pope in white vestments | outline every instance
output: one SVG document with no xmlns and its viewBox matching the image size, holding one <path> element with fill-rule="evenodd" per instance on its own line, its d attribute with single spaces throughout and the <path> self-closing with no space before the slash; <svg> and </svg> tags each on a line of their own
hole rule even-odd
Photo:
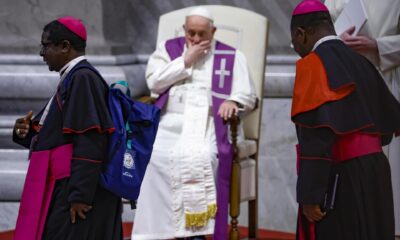
<svg viewBox="0 0 400 240">
<path fill-rule="evenodd" d="M 358 36 L 341 36 L 345 43 L 366 57 L 379 69 L 392 93 L 400 101 L 400 0 L 361 0 L 364 4 L 368 19 L 364 26 L 361 29 Z M 400 138 L 394 138 L 386 151 L 391 166 L 396 225 L 395 230 L 397 236 L 400 236 Z M 349 0 L 326 0 L 324 4 L 328 7 L 334 21 L 338 17 Z M 391 116 L 384 116 L 389 118 Z"/>
<path fill-rule="evenodd" d="M 166 48 L 166 43 L 162 42 L 151 56 L 149 60 L 146 72 L 147 83 L 153 95 L 160 95 L 169 89 L 168 101 L 162 115 L 151 159 L 142 184 L 135 215 L 132 239 L 170 239 L 213 234 L 214 230 L 216 205 L 216 173 L 218 165 L 216 136 L 212 112 L 212 80 L 216 41 L 213 38 L 215 30 L 211 13 L 204 8 L 196 8 L 187 15 L 184 27 L 185 33 L 185 43 L 182 55 L 172 60 Z M 227 119 L 240 109 L 248 112 L 254 108 L 256 100 L 253 83 L 250 77 L 245 56 L 240 51 L 236 50 L 232 72 L 225 71 L 225 75 L 232 75 L 232 84 L 231 93 L 221 105 L 218 113 L 219 117 Z"/>
</svg>

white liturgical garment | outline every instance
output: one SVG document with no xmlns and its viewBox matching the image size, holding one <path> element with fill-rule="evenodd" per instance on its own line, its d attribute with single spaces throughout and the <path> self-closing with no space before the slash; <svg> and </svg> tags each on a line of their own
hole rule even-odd
<svg viewBox="0 0 400 240">
<path fill-rule="evenodd" d="M 213 60 L 213 49 L 189 69 L 185 69 L 183 57 L 179 57 L 171 61 L 163 41 L 151 56 L 148 63 L 146 74 L 147 83 L 153 96 L 160 94 L 172 86 L 169 93 L 169 98 L 164 112 L 161 118 L 152 156 L 143 181 L 136 209 L 132 239 L 169 239 L 177 237 L 186 237 L 212 234 L 214 230 L 214 217 L 208 217 L 205 225 L 195 228 L 185 226 L 189 213 L 205 212 L 209 216 L 215 214 L 216 193 L 215 184 L 215 177 L 218 164 L 216 140 L 212 111 L 211 91 Z M 252 110 L 255 105 L 256 97 L 253 84 L 251 80 L 244 55 L 236 50 L 233 72 L 233 79 L 232 90 L 229 99 L 240 103 L 246 111 Z M 214 41 L 212 48 L 216 45 Z"/>
</svg>

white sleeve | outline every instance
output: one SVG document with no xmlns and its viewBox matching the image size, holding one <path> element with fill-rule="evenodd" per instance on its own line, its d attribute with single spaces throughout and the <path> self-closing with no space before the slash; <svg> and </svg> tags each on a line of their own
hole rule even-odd
<svg viewBox="0 0 400 240">
<path fill-rule="evenodd" d="M 243 105 L 245 111 L 249 111 L 254 109 L 256 101 L 256 94 L 254 88 L 254 84 L 251 78 L 248 68 L 247 61 L 244 55 L 240 51 L 236 51 L 235 58 L 233 73 L 233 79 L 232 88 L 230 96 L 228 100 L 231 100 L 239 103 Z"/>
<path fill-rule="evenodd" d="M 158 47 L 154 53 L 150 57 L 147 65 L 146 74 L 146 81 L 149 88 L 152 93 L 161 94 L 171 86 L 176 83 L 192 75 L 192 68 L 185 68 L 184 64 L 184 60 L 182 56 L 175 59 L 172 62 L 165 48 L 165 42 L 162 42 Z"/>
<path fill-rule="evenodd" d="M 388 35 L 376 38 L 379 54 L 379 66 L 378 66 L 381 71 L 386 71 L 398 66 L 400 66 L 400 34 L 399 30 L 400 22 L 400 16 L 397 15 L 393 17 L 397 24 L 397 33 L 391 30 L 392 35 Z M 343 9 L 344 5 L 350 0 L 326 0 L 325 4 L 328 8 L 333 19 L 336 19 L 337 17 Z M 389 27 L 380 25 L 378 26 L 386 30 Z M 372 1 L 369 3 L 372 4 Z"/>
<path fill-rule="evenodd" d="M 381 71 L 385 71 L 395 67 L 400 66 L 400 34 L 388 36 L 381 37 L 376 39 L 377 41 L 380 62 L 379 67 Z"/>
</svg>

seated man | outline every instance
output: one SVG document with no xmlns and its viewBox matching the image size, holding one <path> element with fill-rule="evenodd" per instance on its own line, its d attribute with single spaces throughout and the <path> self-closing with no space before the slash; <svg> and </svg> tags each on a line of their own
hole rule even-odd
<svg viewBox="0 0 400 240">
<path fill-rule="evenodd" d="M 200 236 L 214 233 L 225 238 L 227 231 L 227 208 L 232 155 L 232 148 L 228 141 L 228 125 L 223 123 L 240 109 L 247 111 L 254 109 L 256 98 L 253 84 L 250 78 L 245 57 L 241 52 L 213 39 L 216 28 L 213 24 L 213 17 L 207 9 L 201 7 L 193 9 L 187 16 L 184 27 L 185 37 L 172 39 L 162 43 L 149 59 L 146 75 L 147 83 L 152 93 L 160 95 L 156 104 L 162 108 L 166 103 L 161 119 L 153 153 L 144 178 L 137 206 L 132 239 L 167 239 Z"/>
</svg>

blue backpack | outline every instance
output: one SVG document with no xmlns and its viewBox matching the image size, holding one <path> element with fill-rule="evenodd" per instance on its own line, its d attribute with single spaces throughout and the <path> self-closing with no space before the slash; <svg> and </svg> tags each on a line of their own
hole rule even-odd
<svg viewBox="0 0 400 240">
<path fill-rule="evenodd" d="M 160 117 L 160 109 L 152 105 L 132 100 L 130 96 L 129 88 L 124 80 L 116 83 L 121 84 L 127 87 L 127 94 L 122 93 L 121 89 L 113 88 L 115 84 L 112 84 L 109 92 L 108 103 L 110 112 L 115 130 L 111 137 L 108 149 L 109 151 L 109 157 L 108 162 L 105 166 L 101 175 L 100 184 L 105 188 L 117 195 L 126 199 L 133 200 L 137 199 L 140 191 L 140 187 L 148 164 L 149 163 L 157 131 Z"/>
<path fill-rule="evenodd" d="M 101 186 L 119 196 L 129 200 L 136 200 L 139 194 L 141 185 L 148 163 L 149 163 L 158 127 L 160 116 L 160 109 L 152 105 L 133 100 L 131 99 L 127 81 L 119 81 L 110 85 L 108 97 L 108 106 L 115 130 L 111 135 L 108 146 L 108 156 L 107 163 L 103 165 L 100 181 Z M 100 76 L 106 86 L 107 84 L 98 71 L 88 64 L 81 64 L 71 70 L 63 84 L 66 86 L 70 80 L 73 73 L 79 69 L 84 68 L 88 68 Z M 117 84 L 127 87 L 127 93 L 125 94 L 119 89 L 113 87 Z"/>
</svg>

